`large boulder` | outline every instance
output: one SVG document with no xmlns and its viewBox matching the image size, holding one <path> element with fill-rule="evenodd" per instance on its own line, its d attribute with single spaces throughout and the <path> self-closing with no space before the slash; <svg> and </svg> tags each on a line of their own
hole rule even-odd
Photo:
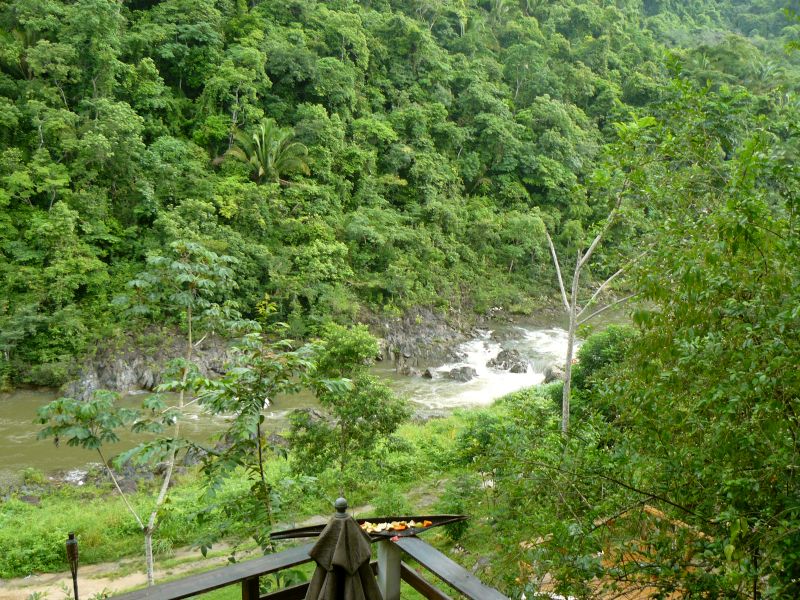
<svg viewBox="0 0 800 600">
<path fill-rule="evenodd" d="M 421 373 L 416 369 L 412 367 L 409 364 L 405 363 L 398 366 L 396 370 L 398 375 L 407 376 L 420 376 Z"/>
<path fill-rule="evenodd" d="M 190 446 L 186 452 L 181 463 L 184 467 L 192 467 L 202 462 L 208 456 L 209 452 L 203 448 L 198 446 Z"/>
<path fill-rule="evenodd" d="M 502 344 L 514 339 L 518 336 L 518 332 L 510 328 L 505 328 L 499 329 L 492 330 L 489 337 L 491 341 Z"/>
<path fill-rule="evenodd" d="M 467 382 L 471 380 L 477 376 L 477 371 L 473 367 L 465 366 L 457 367 L 453 369 L 447 373 L 447 377 L 450 379 L 461 382 Z"/>
<path fill-rule="evenodd" d="M 525 373 L 528 369 L 528 363 L 520 354 L 517 350 L 511 349 L 504 349 L 494 358 L 487 362 L 487 367 L 503 370 L 507 370 L 513 373 Z"/>
<path fill-rule="evenodd" d="M 551 364 L 545 369 L 544 374 L 544 383 L 550 383 L 556 381 L 563 381 L 565 377 L 565 373 L 564 369 L 561 365 L 557 364 Z"/>
<path fill-rule="evenodd" d="M 399 355 L 395 361 L 395 370 L 398 375 L 409 376 L 419 376 L 420 372 L 415 368 L 413 367 L 411 362 L 407 356 L 403 355 Z"/>
<path fill-rule="evenodd" d="M 446 360 L 449 362 L 458 362 L 465 361 L 468 357 L 467 353 L 457 348 L 453 348 L 448 350 L 446 354 Z"/>
</svg>

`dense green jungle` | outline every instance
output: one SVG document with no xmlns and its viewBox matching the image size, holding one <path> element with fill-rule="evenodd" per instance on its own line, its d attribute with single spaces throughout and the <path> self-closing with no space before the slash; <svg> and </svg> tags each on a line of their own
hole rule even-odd
<svg viewBox="0 0 800 600">
<path fill-rule="evenodd" d="M 140 412 L 118 406 L 116 392 L 99 391 L 89 400 L 62 398 L 40 409 L 41 435 L 86 448 L 102 460 L 96 481 L 82 489 L 51 485 L 33 470 L 0 498 L 0 577 L 62 569 L 65 531 L 77 529 L 88 562 L 141 554 L 143 532 L 148 570 L 180 546 L 274 549 L 266 534 L 278 524 L 330 513 L 331 500 L 344 490 L 352 504 L 387 514 L 424 509 L 471 513 L 470 522 L 429 539 L 510 597 L 772 598 L 800 598 L 800 241 L 798 237 L 800 121 L 800 21 L 793 0 L 684 0 L 331 0 L 0 0 L 0 387 L 60 386 L 78 376 L 81 363 L 103 348 L 175 338 L 186 349 Z M 407 404 L 366 371 L 378 345 L 364 325 L 426 309 L 467 322 L 498 306 L 511 316 L 566 305 L 579 296 L 581 305 L 627 299 L 629 324 L 578 330 L 584 338 L 570 380 L 513 393 L 491 406 L 414 424 Z M 155 437 L 115 462 L 120 472 L 161 462 L 166 479 L 142 479 L 126 489 L 126 506 L 104 471 L 103 447 L 127 426 Z M 325 419 L 308 410 L 293 415 L 286 445 L 270 443 L 262 431 L 264 399 L 302 387 L 314 390 Z M 182 410 L 197 400 L 216 414 L 232 415 L 222 445 L 202 450 L 178 436 Z M 214 333 L 237 345 L 222 376 L 208 379 L 191 366 L 196 342 Z M 174 473 L 179 485 L 168 492 L 173 465 L 186 453 L 197 459 Z M 568 432 L 562 403 L 571 394 Z"/>
</svg>

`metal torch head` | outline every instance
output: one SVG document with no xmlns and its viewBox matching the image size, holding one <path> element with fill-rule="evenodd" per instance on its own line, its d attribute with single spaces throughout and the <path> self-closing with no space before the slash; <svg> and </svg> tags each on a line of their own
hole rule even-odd
<svg viewBox="0 0 800 600">
<path fill-rule="evenodd" d="M 66 552 L 71 571 L 73 575 L 77 572 L 79 556 L 78 545 L 77 539 L 75 537 L 75 533 L 72 532 L 68 534 L 68 538 L 66 542 Z"/>
</svg>

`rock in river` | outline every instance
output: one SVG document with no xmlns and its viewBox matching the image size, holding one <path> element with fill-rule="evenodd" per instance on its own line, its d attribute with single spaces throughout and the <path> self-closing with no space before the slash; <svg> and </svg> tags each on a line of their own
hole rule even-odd
<svg viewBox="0 0 800 600">
<path fill-rule="evenodd" d="M 473 367 L 465 366 L 455 368 L 448 372 L 447 377 L 456 381 L 465 382 L 469 381 L 477 376 L 477 371 Z"/>
<path fill-rule="evenodd" d="M 494 358 L 487 362 L 487 367 L 503 370 L 507 370 L 513 373 L 525 373 L 528 369 L 528 364 L 518 351 L 513 349 L 504 349 Z"/>
<path fill-rule="evenodd" d="M 562 366 L 557 364 L 552 364 L 545 369 L 544 374 L 544 383 L 550 383 L 556 381 L 563 381 L 565 376 L 564 370 Z"/>
<path fill-rule="evenodd" d="M 433 379 L 437 376 L 435 370 L 436 369 L 428 368 L 422 373 L 422 377 L 428 379 Z"/>
</svg>

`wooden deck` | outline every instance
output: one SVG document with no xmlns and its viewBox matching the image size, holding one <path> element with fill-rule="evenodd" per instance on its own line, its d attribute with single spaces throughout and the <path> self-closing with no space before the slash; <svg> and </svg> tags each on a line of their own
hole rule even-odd
<svg viewBox="0 0 800 600">
<path fill-rule="evenodd" d="M 277 553 L 219 568 L 171 582 L 157 585 L 116 596 L 115 600 L 178 600 L 191 597 L 230 585 L 242 584 L 243 597 L 249 600 L 254 597 L 245 594 L 245 589 L 252 586 L 253 581 L 257 582 L 259 577 L 297 566 L 312 561 L 307 552 L 314 546 L 310 543 Z"/>
<path fill-rule="evenodd" d="M 405 555 L 415 560 L 432 574 L 470 600 L 509 600 L 506 596 L 486 585 L 438 550 L 417 537 L 405 537 L 395 541 L 383 540 L 379 542 L 378 561 L 373 564 L 385 600 L 400 600 L 400 580 L 404 581 L 428 600 L 450 600 L 450 597 L 400 559 Z M 298 584 L 261 596 L 259 589 L 259 577 L 313 561 L 308 553 L 314 544 L 305 544 L 284 551 L 213 570 L 174 581 L 115 596 L 114 600 L 178 600 L 195 596 L 227 586 L 240 585 L 242 600 L 303 600 L 309 583 Z"/>
</svg>

